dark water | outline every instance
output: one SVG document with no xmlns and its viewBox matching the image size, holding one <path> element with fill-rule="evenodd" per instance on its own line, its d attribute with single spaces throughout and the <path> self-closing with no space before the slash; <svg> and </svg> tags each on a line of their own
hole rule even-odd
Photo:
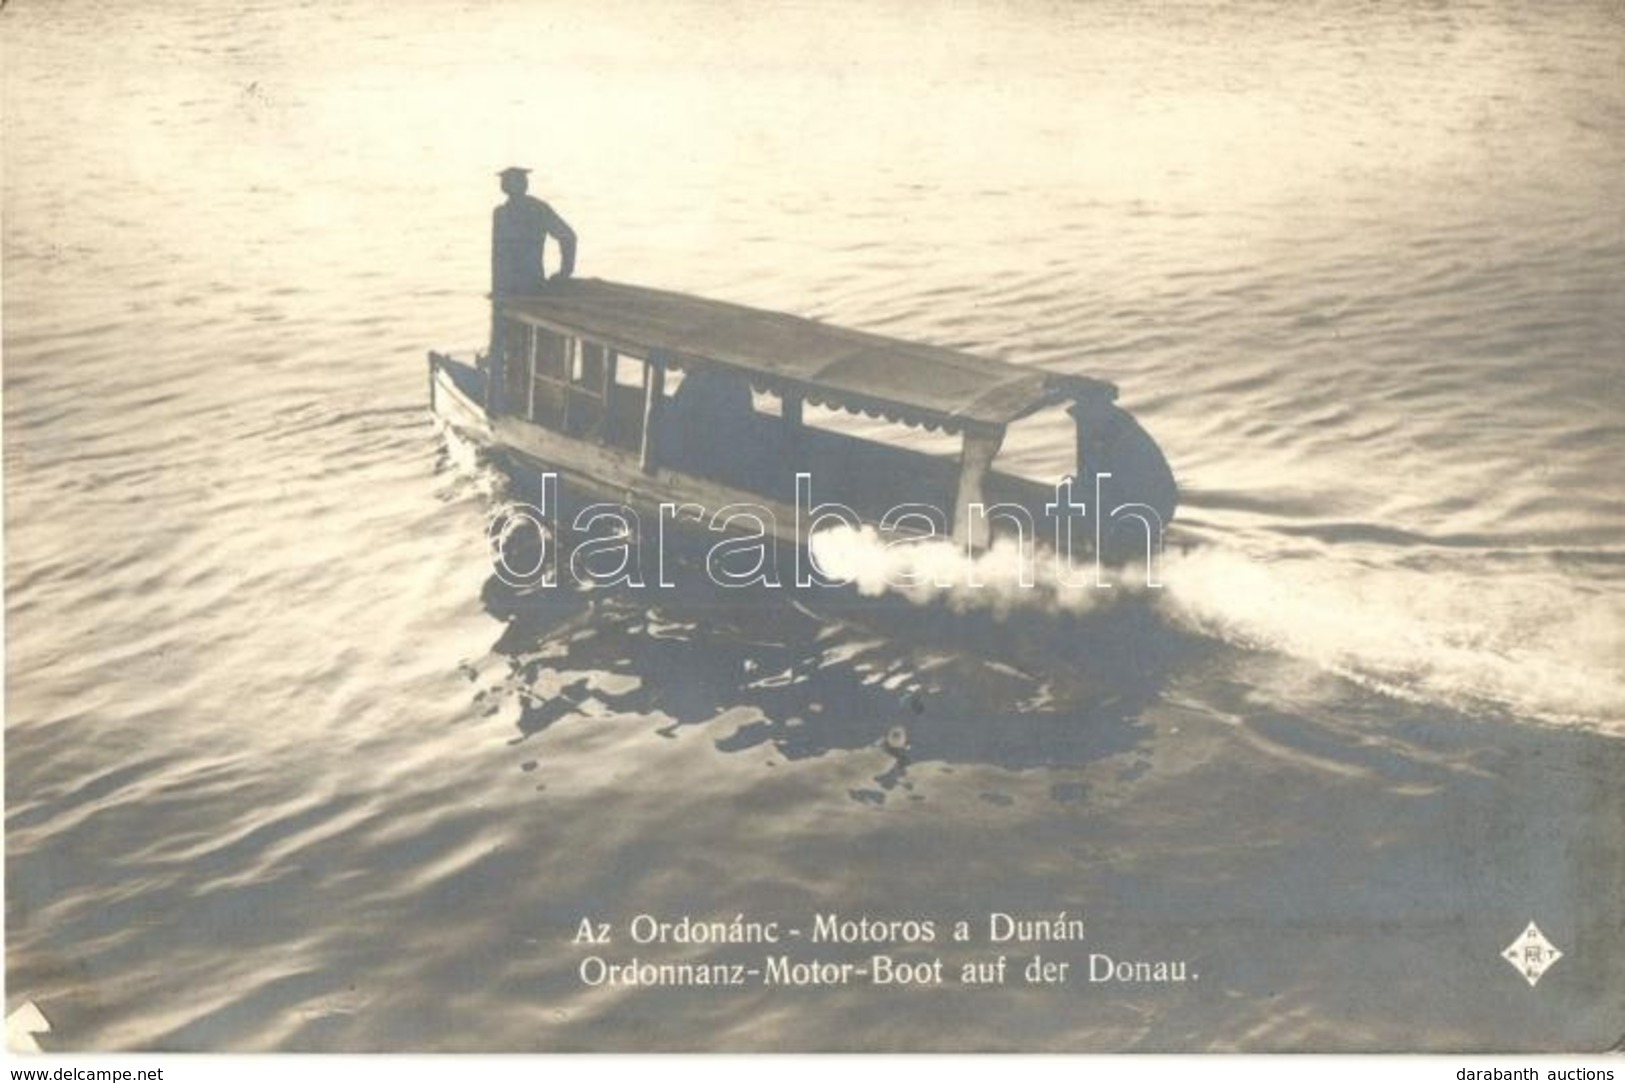
<svg viewBox="0 0 1625 1083">
<path fill-rule="evenodd" d="M 55 1049 L 1607 1049 L 1625 1032 L 1625 762 L 1620 377 L 1625 327 L 1625 24 L 1617 5 L 897 5 L 756 9 L 732 5 L 48 4 L 16 0 L 3 11 L 7 1008 L 33 998 L 52 1020 Z M 1163 590 L 1074 618 L 885 607 L 857 612 L 792 594 L 512 592 L 490 577 L 483 531 L 508 482 L 428 424 L 423 350 L 480 344 L 493 170 L 522 161 L 583 236 L 582 273 L 688 290 L 1108 378 L 1172 458 L 1188 496 Z M 1012 957 L 1185 959 L 1200 979 L 1179 985 L 661 989 L 581 985 L 583 916 L 617 924 L 607 958 L 735 961 L 754 949 L 628 943 L 635 914 L 808 922 L 819 912 L 937 920 L 1062 911 L 1086 915 L 1086 943 L 1011 946 Z M 1532 989 L 1498 955 L 1533 919 L 1565 957 Z M 1038 419 L 1012 431 L 1003 460 L 1020 469 L 1066 455 L 1067 428 Z M 994 949 L 940 944 L 899 957 L 988 958 Z"/>
</svg>

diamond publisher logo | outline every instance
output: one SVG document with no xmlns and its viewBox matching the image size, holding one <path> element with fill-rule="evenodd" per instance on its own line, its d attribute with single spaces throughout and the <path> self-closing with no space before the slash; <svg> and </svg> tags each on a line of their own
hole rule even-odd
<svg viewBox="0 0 1625 1083">
<path fill-rule="evenodd" d="M 1532 920 L 1525 930 L 1502 952 L 1502 956 L 1525 977 L 1531 987 L 1535 986 L 1544 973 L 1564 955 L 1550 943 Z"/>
</svg>

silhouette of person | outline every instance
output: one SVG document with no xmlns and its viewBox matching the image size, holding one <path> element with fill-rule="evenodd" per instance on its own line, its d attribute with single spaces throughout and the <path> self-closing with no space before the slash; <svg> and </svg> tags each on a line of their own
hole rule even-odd
<svg viewBox="0 0 1625 1083">
<path fill-rule="evenodd" d="M 508 196 L 507 201 L 497 206 L 493 216 L 492 268 L 492 294 L 532 294 L 540 291 L 547 280 L 543 263 L 544 247 L 547 236 L 553 236 L 560 249 L 561 264 L 555 279 L 569 278 L 574 271 L 577 237 L 572 228 L 546 203 L 527 194 L 529 169 L 510 167 L 500 172 L 501 188 Z"/>
</svg>

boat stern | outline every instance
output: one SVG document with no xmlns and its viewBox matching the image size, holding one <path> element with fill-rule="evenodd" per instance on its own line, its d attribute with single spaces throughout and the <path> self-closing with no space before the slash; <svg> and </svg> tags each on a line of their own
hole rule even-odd
<svg viewBox="0 0 1625 1083">
<path fill-rule="evenodd" d="M 486 408 L 488 375 L 485 369 L 436 351 L 430 351 L 427 356 L 428 366 L 430 414 L 438 420 L 487 439 L 491 436 L 490 418 Z"/>
</svg>

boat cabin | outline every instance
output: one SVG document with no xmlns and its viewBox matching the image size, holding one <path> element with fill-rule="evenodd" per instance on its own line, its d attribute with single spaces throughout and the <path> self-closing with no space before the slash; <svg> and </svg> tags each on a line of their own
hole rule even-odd
<svg viewBox="0 0 1625 1083">
<path fill-rule="evenodd" d="M 1105 382 L 831 326 L 818 321 L 674 293 L 596 280 L 551 283 L 543 294 L 494 299 L 492 353 L 482 361 L 483 411 L 497 443 L 591 490 L 631 503 L 694 503 L 710 512 L 742 501 L 793 509 L 799 480 L 886 530 L 944 535 L 977 549 L 987 547 L 998 518 L 987 511 L 1014 503 L 1039 513 L 1062 475 L 1084 479 L 1125 469 L 1127 456 L 1155 461 L 1130 471 L 1152 489 L 1133 498 L 1166 522 L 1175 498 L 1172 477 L 1148 436 L 1114 404 L 1116 388 Z M 993 469 L 1009 425 L 1044 409 L 1065 407 L 1076 421 L 1076 455 L 1044 485 Z"/>
</svg>

